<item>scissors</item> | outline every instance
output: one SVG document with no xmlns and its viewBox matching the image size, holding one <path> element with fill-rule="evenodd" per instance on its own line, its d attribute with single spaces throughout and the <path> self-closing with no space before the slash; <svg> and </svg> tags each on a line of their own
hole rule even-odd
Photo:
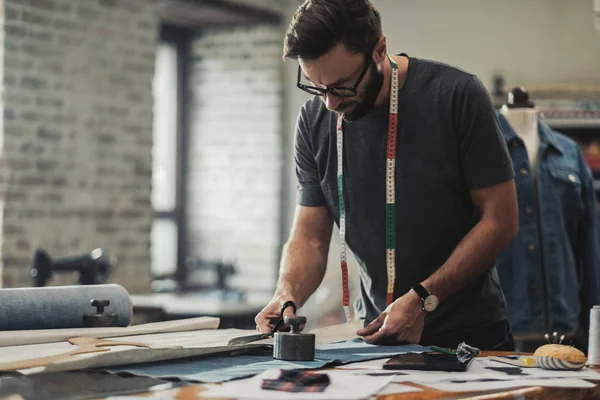
<svg viewBox="0 0 600 400">
<path fill-rule="evenodd" d="M 280 331 L 284 322 L 284 310 L 291 306 L 294 311 L 294 315 L 296 312 L 296 307 L 295 303 L 291 301 L 287 301 L 282 307 L 280 313 L 280 317 L 276 324 L 272 327 L 272 331 L 268 333 L 261 333 L 234 338 L 230 340 L 227 344 L 230 345 L 239 345 L 246 344 L 261 340 L 266 339 L 273 337 L 275 332 Z"/>
</svg>

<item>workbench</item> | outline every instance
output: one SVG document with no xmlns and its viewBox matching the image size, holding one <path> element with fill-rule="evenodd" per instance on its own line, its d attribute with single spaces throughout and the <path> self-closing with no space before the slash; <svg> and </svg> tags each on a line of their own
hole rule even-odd
<svg viewBox="0 0 600 400">
<path fill-rule="evenodd" d="M 377 400 L 409 400 L 424 399 L 428 400 L 439 399 L 472 399 L 483 400 L 526 399 L 567 399 L 571 400 L 590 399 L 600 399 L 600 381 L 594 389 L 572 389 L 540 387 L 525 387 L 517 389 L 485 392 L 443 392 L 413 383 L 404 383 L 407 385 L 423 389 L 423 391 L 403 394 L 388 395 L 376 396 Z M 164 399 L 193 400 L 199 399 L 198 395 L 205 390 L 205 385 L 199 384 L 197 385 L 188 385 L 180 388 L 160 391 L 151 394 L 155 396 L 160 395 L 169 396 Z M 480 357 L 516 354 L 524 355 L 529 353 L 497 352 L 487 351 L 483 351 Z M 146 394 L 140 394 L 142 400 L 144 396 L 152 395 L 148 393 Z M 317 372 L 325 372 L 328 370 L 320 370 Z"/>
<path fill-rule="evenodd" d="M 444 392 L 438 391 L 417 385 L 414 387 L 422 387 L 425 391 L 412 393 L 392 395 L 377 396 L 377 400 L 448 400 L 459 399 L 482 400 L 509 400 L 541 399 L 570 400 L 596 399 L 600 398 L 600 389 L 592 390 L 552 388 L 530 387 L 493 393 L 475 392 Z M 203 390 L 201 385 L 184 387 L 174 392 L 171 391 L 173 399 L 182 400 L 198 400 L 198 395 Z M 156 396 L 159 392 L 153 394 Z M 139 400 L 143 400 L 142 396 Z"/>
<path fill-rule="evenodd" d="M 70 362 L 78 364 L 67 368 L 51 369 L 43 373 L 36 373 L 32 375 L 13 373 L 7 368 L 0 376 L 0 400 L 48 400 L 58 398 L 64 400 L 105 399 L 118 395 L 120 400 L 126 394 L 136 395 L 130 399 L 149 397 L 154 400 L 183 399 L 197 399 L 198 394 L 212 387 L 212 390 L 227 387 L 220 384 L 195 384 L 191 382 L 218 382 L 227 381 L 227 367 L 221 371 L 220 360 L 224 356 L 214 352 L 216 360 L 200 358 L 206 356 L 205 349 L 214 348 L 223 351 L 221 342 L 226 343 L 230 338 L 255 332 L 216 329 L 219 320 L 203 317 L 197 320 L 185 321 L 171 321 L 152 325 L 152 333 L 143 335 L 145 326 L 121 328 L 110 336 L 104 333 L 98 337 L 103 337 L 101 346 L 108 346 L 104 341 L 116 340 L 123 347 L 115 346 L 107 354 L 99 353 L 87 359 L 77 359 Z M 417 388 L 422 391 L 409 393 L 377 396 L 377 399 L 433 399 L 476 398 L 483 399 L 524 398 L 554 398 L 577 399 L 600 398 L 599 379 L 589 370 L 585 373 L 572 373 L 580 377 L 578 387 L 588 387 L 584 389 L 572 389 L 535 387 L 533 381 L 522 381 L 523 386 L 529 384 L 531 387 L 508 390 L 498 390 L 493 393 L 467 392 L 459 393 L 454 390 L 462 390 L 465 384 L 476 383 L 471 389 L 484 387 L 487 391 L 496 379 L 496 373 L 514 375 L 497 366 L 493 360 L 481 359 L 478 363 L 473 363 L 464 375 L 449 378 L 430 375 L 431 380 L 419 380 L 419 376 L 411 374 L 403 370 L 395 371 L 399 376 L 394 377 L 394 382 L 399 381 L 405 389 Z M 363 325 L 360 320 L 352 323 L 323 328 L 313 332 L 325 343 L 333 343 L 329 346 L 344 348 L 361 355 L 362 360 L 377 361 L 369 365 L 351 361 L 345 364 L 323 363 L 321 367 L 300 366 L 303 368 L 317 368 L 316 373 L 330 372 L 332 382 L 337 373 L 337 387 L 343 387 L 346 391 L 355 389 L 345 383 L 351 381 L 356 389 L 367 388 L 360 393 L 375 393 L 380 391 L 384 386 L 378 385 L 374 381 L 383 382 L 385 389 L 396 384 L 390 384 L 390 380 L 370 378 L 359 384 L 360 378 L 354 373 L 372 376 L 374 372 L 391 374 L 389 370 L 383 371 L 382 366 L 387 358 L 383 354 L 396 354 L 401 352 L 395 345 L 392 352 L 384 346 L 373 346 L 359 342 L 354 342 L 356 325 Z M 18 359 L 28 351 L 38 357 L 44 357 L 42 349 L 61 355 L 72 349 L 73 343 L 55 342 L 44 344 L 24 345 L 35 347 L 25 350 L 14 343 L 15 347 L 6 347 L 4 352 L 0 349 L 0 355 L 4 353 L 5 360 L 10 360 L 12 350 L 13 358 Z M 233 362 L 235 366 L 265 365 L 266 361 L 254 360 L 245 365 L 243 358 L 253 358 L 240 354 L 241 348 L 237 348 L 226 358 L 239 356 L 241 361 L 230 360 L 225 364 Z M 170 362 L 171 372 L 156 374 L 144 368 L 144 364 L 152 368 L 155 362 Z M 547 376 L 545 381 L 535 384 L 542 385 L 558 382 L 557 377 L 563 378 L 568 377 L 569 373 L 553 374 L 539 370 Z M 228 393 L 243 393 L 253 387 L 260 389 L 261 376 L 253 372 L 259 382 L 252 381 L 252 386 L 247 385 L 241 391 L 235 384 L 228 387 L 237 389 Z M 343 360 L 344 356 L 339 354 L 327 357 L 322 346 L 320 360 Z M 140 345 L 147 345 L 154 348 L 141 350 L 127 350 L 127 344 L 132 345 L 132 341 Z M 255 356 L 259 358 L 270 357 L 268 349 L 261 345 L 252 349 L 262 351 Z M 483 352 L 480 357 L 518 354 L 507 352 Z M 179 345 L 186 348 L 166 348 L 170 358 L 160 358 L 164 351 L 164 345 Z M 178 362 L 173 352 L 183 350 L 188 359 Z M 107 364 L 97 363 L 105 355 L 119 363 Z M 123 368 L 112 368 L 111 373 L 101 372 L 106 365 L 123 365 Z M 446 392 L 418 385 L 418 381 L 425 385 L 429 382 L 433 387 L 448 388 Z M 135 353 L 139 368 L 129 369 Z M 365 358 L 365 354 L 373 351 L 380 357 Z M 184 372 L 177 364 L 193 365 Z M 441 381 L 453 381 L 451 385 L 435 385 Z M 211 380 L 203 370 L 214 378 L 216 370 L 219 379 Z M 15 393 L 21 393 L 23 397 L 4 397 Z M 179 377 L 179 381 L 167 380 L 168 376 Z M 79 363 L 86 360 L 96 362 L 97 364 Z M 17 339 L 25 335 L 13 335 L 9 337 Z M 129 351 L 119 357 L 119 351 Z M 520 381 L 510 387 L 519 387 Z M 14 392 L 15 384 L 20 390 Z M 239 382 L 245 379 L 240 379 L 229 382 Z M 133 375 L 125 376 L 131 370 Z M 91 370 L 87 369 L 95 367 L 100 369 Z M 91 332 L 83 336 L 92 336 Z M 336 364 L 336 368 L 327 368 Z M 19 367 L 18 370 L 31 367 Z M 502 383 L 499 387 L 508 387 Z M 187 351 L 194 351 L 195 356 Z M 395 386 L 392 393 L 397 393 Z M 404 351 L 409 351 L 406 345 Z M 523 371 L 524 375 L 531 375 Z M 472 397 L 476 395 L 485 397 Z"/>
</svg>

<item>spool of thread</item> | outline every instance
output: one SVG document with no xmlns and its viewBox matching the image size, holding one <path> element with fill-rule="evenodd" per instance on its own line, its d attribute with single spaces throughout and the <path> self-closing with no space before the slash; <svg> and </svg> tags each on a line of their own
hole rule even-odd
<svg viewBox="0 0 600 400">
<path fill-rule="evenodd" d="M 52 329 L 79 328 L 83 327 L 83 315 L 96 313 L 96 308 L 91 305 L 91 299 L 109 300 L 110 305 L 105 308 L 104 313 L 117 315 L 117 326 L 124 327 L 130 325 L 133 313 L 131 299 L 126 289 L 120 285 L 113 284 L 18 288 L 10 289 L 0 289 L 0 331 L 21 330 Z"/>
<path fill-rule="evenodd" d="M 588 365 L 600 365 L 600 305 L 596 305 L 591 308 L 590 313 L 589 335 L 588 348 Z"/>
</svg>

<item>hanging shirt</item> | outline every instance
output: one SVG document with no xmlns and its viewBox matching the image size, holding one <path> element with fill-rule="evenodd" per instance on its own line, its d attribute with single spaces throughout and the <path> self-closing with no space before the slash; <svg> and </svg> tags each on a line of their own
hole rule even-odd
<svg viewBox="0 0 600 400">
<path fill-rule="evenodd" d="M 515 333 L 538 333 L 542 339 L 544 333 L 557 331 L 566 334 L 581 330 L 587 333 L 590 308 L 600 303 L 600 225 L 592 174 L 575 142 L 566 136 L 551 129 L 540 119 L 538 125 L 540 141 L 537 174 L 532 176 L 527 152 L 523 142 L 516 134 L 506 119 L 499 113 L 499 121 L 512 158 L 518 197 L 520 230 L 518 236 L 498 260 L 498 272 L 506 300 L 511 327 Z"/>
</svg>

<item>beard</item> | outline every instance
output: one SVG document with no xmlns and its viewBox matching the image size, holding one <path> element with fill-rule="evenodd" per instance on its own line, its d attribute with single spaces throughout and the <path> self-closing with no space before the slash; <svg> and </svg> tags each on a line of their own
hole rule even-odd
<svg viewBox="0 0 600 400">
<path fill-rule="evenodd" d="M 384 79 L 384 72 L 378 70 L 374 60 L 371 60 L 369 79 L 365 86 L 362 101 L 355 101 L 339 107 L 337 111 L 341 113 L 343 118 L 346 122 L 352 122 L 362 118 L 373 108 L 383 85 Z"/>
</svg>

